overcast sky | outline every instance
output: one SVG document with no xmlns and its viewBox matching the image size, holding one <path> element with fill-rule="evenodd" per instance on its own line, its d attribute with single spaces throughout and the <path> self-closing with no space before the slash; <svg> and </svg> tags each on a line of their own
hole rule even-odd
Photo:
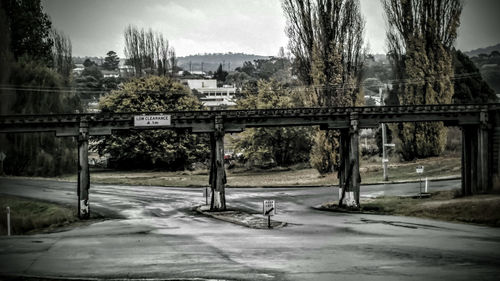
<svg viewBox="0 0 500 281">
<path fill-rule="evenodd" d="M 280 46 L 286 47 L 288 40 L 284 32 L 286 21 L 282 11 L 281 0 L 86 0 L 41 0 L 45 11 L 50 16 L 54 27 L 69 36 L 73 45 L 73 55 L 78 56 L 104 56 L 110 50 L 114 50 L 123 58 L 123 30 L 130 24 L 140 27 L 149 28 L 164 34 L 179 56 L 201 53 L 216 53 L 239 52 L 262 55 L 276 55 Z M 457 48 L 467 51 L 500 43 L 500 0 L 468 0 L 465 5 L 462 15 L 458 39 L 456 44 Z M 386 53 L 385 42 L 385 20 L 383 11 L 379 0 L 360 0 L 362 13 L 366 20 L 365 33 L 365 42 L 369 47 L 371 53 Z"/>
</svg>

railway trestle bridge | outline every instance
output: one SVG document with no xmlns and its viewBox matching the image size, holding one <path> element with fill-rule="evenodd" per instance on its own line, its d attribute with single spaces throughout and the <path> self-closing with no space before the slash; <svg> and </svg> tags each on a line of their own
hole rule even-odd
<svg viewBox="0 0 500 281">
<path fill-rule="evenodd" d="M 318 126 L 323 130 L 338 130 L 340 134 L 340 158 L 344 167 L 339 173 L 339 184 L 352 204 L 359 204 L 360 181 L 359 176 L 359 154 L 358 150 L 359 130 L 365 128 L 376 128 L 380 123 L 427 122 L 441 121 L 446 126 L 459 126 L 462 131 L 462 194 L 469 195 L 484 193 L 492 190 L 495 180 L 500 177 L 500 104 L 460 105 L 428 105 L 361 107 L 233 110 L 158 112 L 72 114 L 28 115 L 0 115 L 0 133 L 54 132 L 56 137 L 75 137 L 78 141 L 78 181 L 77 185 L 78 203 L 78 216 L 83 219 L 90 216 L 89 201 L 90 175 L 88 161 L 89 136 L 97 136 L 110 135 L 119 130 L 142 130 L 151 129 L 186 130 L 195 134 L 210 133 L 211 151 L 210 185 L 212 189 L 211 208 L 216 209 L 225 209 L 224 145 L 223 138 L 226 133 L 236 133 L 251 127 Z M 168 117 L 168 124 L 153 127 L 140 125 L 134 122 L 136 116 L 148 116 L 161 115 Z"/>
</svg>

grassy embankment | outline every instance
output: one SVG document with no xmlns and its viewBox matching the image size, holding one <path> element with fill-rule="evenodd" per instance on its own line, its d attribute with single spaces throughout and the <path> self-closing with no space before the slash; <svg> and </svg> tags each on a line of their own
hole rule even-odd
<svg viewBox="0 0 500 281">
<path fill-rule="evenodd" d="M 40 230 L 50 231 L 69 224 L 78 221 L 75 210 L 59 205 L 27 199 L 11 196 L 0 195 L 0 235 L 7 235 L 7 214 L 6 207 L 9 206 L 11 211 L 11 235 L 22 234 L 27 234 L 42 231 Z"/>
<path fill-rule="evenodd" d="M 268 170 L 248 170 L 243 168 L 227 169 L 227 185 L 233 187 L 254 186 L 306 186 L 329 185 L 338 184 L 337 174 L 322 176 L 314 169 L 300 166 L 285 168 L 276 168 Z M 208 186 L 208 170 L 174 172 L 152 171 L 115 171 L 106 170 L 102 171 L 91 171 L 91 183 L 167 186 Z M 390 164 L 388 172 L 390 181 L 418 180 L 420 176 L 414 172 L 417 165 L 425 165 L 425 172 L 423 177 L 434 178 L 460 176 L 460 167 L 461 163 L 460 156 L 453 155 L 444 157 L 436 157 L 408 162 Z M 380 158 L 372 158 L 368 160 L 361 160 L 361 170 L 362 184 L 382 182 L 382 167 L 380 163 Z M 62 180 L 76 181 L 76 174 L 58 178 Z"/>
<path fill-rule="evenodd" d="M 500 227 L 500 194 L 479 195 L 468 197 L 462 197 L 458 196 L 458 191 L 441 191 L 433 193 L 431 197 L 422 199 L 405 197 L 382 197 L 371 199 L 362 199 L 360 203 L 363 212 L 367 212 L 379 214 L 409 216 L 427 218 L 439 220 L 479 224 Z M 330 209 L 336 209 L 337 202 L 330 202 L 323 204 L 323 208 Z"/>
</svg>

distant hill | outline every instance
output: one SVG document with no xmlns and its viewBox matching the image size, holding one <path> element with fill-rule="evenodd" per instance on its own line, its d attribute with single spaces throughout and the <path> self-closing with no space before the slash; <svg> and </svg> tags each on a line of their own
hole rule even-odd
<svg viewBox="0 0 500 281">
<path fill-rule="evenodd" d="M 463 52 L 468 56 L 471 57 L 476 56 L 480 54 L 488 54 L 488 55 L 493 51 L 500 51 L 500 43 L 498 44 L 484 48 L 481 48 L 473 50 L 467 52 Z"/>
<path fill-rule="evenodd" d="M 191 71 L 201 71 L 203 62 L 203 71 L 207 72 L 210 71 L 216 71 L 220 64 L 223 64 L 223 69 L 226 71 L 230 71 L 242 66 L 245 61 L 251 61 L 259 59 L 266 59 L 270 57 L 266 56 L 254 55 L 249 54 L 239 53 L 216 53 L 212 54 L 201 54 L 193 55 L 182 57 L 177 57 L 178 61 L 177 65 L 187 71 L 190 71 L 190 64 L 191 62 Z"/>
</svg>

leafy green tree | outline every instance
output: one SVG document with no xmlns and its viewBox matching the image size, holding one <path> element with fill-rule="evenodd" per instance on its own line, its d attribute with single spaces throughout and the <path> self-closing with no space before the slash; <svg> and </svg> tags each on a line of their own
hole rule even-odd
<svg viewBox="0 0 500 281">
<path fill-rule="evenodd" d="M 109 51 L 106 56 L 103 64 L 103 68 L 107 70 L 117 70 L 120 62 L 119 58 L 116 53 L 117 52 L 111 51 Z"/>
<path fill-rule="evenodd" d="M 223 70 L 222 65 L 223 64 L 220 64 L 217 70 L 213 75 L 213 78 L 217 80 L 219 86 L 221 86 L 226 80 L 227 75 L 228 77 L 228 72 Z"/>
<path fill-rule="evenodd" d="M 105 91 L 109 91 L 118 89 L 118 86 L 124 79 L 119 78 L 115 77 L 106 77 L 101 80 L 103 90 Z"/>
<path fill-rule="evenodd" d="M 96 146 L 99 154 L 110 153 L 115 167 L 129 169 L 158 168 L 172 170 L 180 170 L 188 168 L 194 162 L 203 162 L 209 159 L 209 142 L 206 137 L 189 134 L 185 131 L 150 130 L 146 131 L 129 131 L 119 132 L 101 139 Z M 201 104 L 191 93 L 188 89 L 178 82 L 168 77 L 151 76 L 134 79 L 124 84 L 122 88 L 114 91 L 100 100 L 100 105 L 102 112 L 141 112 L 150 111 L 155 112 L 185 110 L 196 110 L 201 108 Z"/>
<path fill-rule="evenodd" d="M 335 147 L 339 145 L 336 134 L 335 136 L 332 131 L 316 130 L 313 137 L 313 145 L 311 149 L 310 156 L 310 162 L 311 166 L 317 170 L 321 175 L 325 175 L 334 171 L 334 163 L 338 163 L 338 159 L 339 155 L 335 149 Z"/>
<path fill-rule="evenodd" d="M 254 74 L 254 73 L 256 70 L 253 64 L 249 61 L 245 61 L 242 66 L 243 67 L 237 67 L 234 71 L 246 73 L 248 76 L 255 77 Z"/>
<path fill-rule="evenodd" d="M 0 0 L 0 53 L 1 83 L 10 84 L 13 89 L 0 89 L 2 95 L 1 114 L 32 114 L 71 113 L 78 109 L 79 102 L 70 91 L 65 90 L 67 78 L 62 76 L 54 59 L 52 50 L 58 48 L 50 34 L 51 23 L 47 15 L 43 13 L 40 1 L 6 0 Z M 0 145 L 8 156 L 5 161 L 5 170 L 7 174 L 18 175 L 28 175 L 51 176 L 74 170 L 76 166 L 76 145 L 73 139 L 55 138 L 53 134 L 37 133 L 35 134 L 20 134 L 0 135 Z M 63 51 L 71 53 L 71 44 Z M 67 39 L 63 43 L 70 43 Z"/>
<path fill-rule="evenodd" d="M 481 75 L 488 85 L 493 89 L 496 94 L 500 94 L 500 56 L 498 51 L 493 51 L 489 55 L 483 54 L 470 58 L 479 69 L 480 69 Z"/>
<path fill-rule="evenodd" d="M 83 65 L 86 68 L 94 66 L 97 66 L 97 64 L 93 61 L 88 58 L 84 60 Z"/>
<path fill-rule="evenodd" d="M 55 138 L 53 134 L 47 133 L 37 133 L 35 134 L 14 134 L 7 136 L 6 154 L 11 156 L 6 158 L 4 167 L 7 174 L 20 175 L 54 176 L 62 173 L 74 171 L 76 164 L 76 144 L 73 139 L 61 138 Z M 15 90 L 16 97 L 15 101 L 10 109 L 12 114 L 43 114 L 71 112 L 78 108 L 78 100 L 70 93 L 64 91 L 64 80 L 57 72 L 46 67 L 43 62 L 33 61 L 23 56 L 13 67 L 10 84 L 29 86 L 29 90 Z M 53 92 L 41 92 L 36 90 L 46 88 L 53 89 Z"/>
<path fill-rule="evenodd" d="M 50 37 L 51 27 L 51 22 L 48 15 L 43 12 L 40 0 L 1 0 L 2 6 L 6 13 L 8 25 L 10 26 L 10 49 L 17 60 L 22 56 L 27 56 L 34 60 L 42 61 L 49 67 L 52 62 L 51 50 L 53 45 L 53 41 Z"/>
<path fill-rule="evenodd" d="M 454 61 L 453 59 L 454 66 L 455 80 L 453 81 L 454 87 L 453 103 L 479 103 L 496 102 L 497 100 L 495 93 L 483 79 L 479 70 L 469 58 L 467 55 L 463 54 L 459 49 L 454 52 Z"/>
<path fill-rule="evenodd" d="M 103 91 L 103 74 L 99 69 L 94 63 L 90 63 L 88 67 L 85 67 L 80 76 L 76 77 L 74 81 L 75 83 L 78 96 L 81 98 L 84 104 L 88 102 L 88 100 L 96 100 L 102 95 Z"/>
<path fill-rule="evenodd" d="M 293 164 L 307 161 L 311 145 L 311 128 L 297 127 L 288 127 L 286 128 L 251 128 L 246 130 L 240 134 L 240 138 L 236 140 L 235 145 L 236 150 L 242 153 L 245 160 L 256 166 L 264 166 L 273 165 L 288 166 Z M 259 80 L 257 84 L 257 93 L 253 92 L 243 92 L 244 97 L 237 102 L 238 108 L 245 109 L 269 109 L 299 107 L 303 104 L 299 96 L 290 90 L 273 80 L 269 81 Z"/>
<path fill-rule="evenodd" d="M 249 82 L 252 81 L 256 81 L 256 79 L 250 76 L 244 72 L 240 72 L 236 71 L 231 73 L 226 77 L 226 83 L 230 85 L 234 85 L 239 88 L 244 87 L 242 86 Z"/>
<path fill-rule="evenodd" d="M 394 85 L 391 95 L 397 98 L 388 98 L 389 103 L 396 101 L 400 105 L 441 104 L 451 103 L 454 89 L 450 78 L 454 76 L 452 46 L 456 38 L 462 6 L 459 0 L 438 1 L 434 0 L 384 0 L 383 3 L 389 25 L 387 36 L 388 45 L 395 75 L 397 80 L 403 82 Z M 402 142 L 402 156 L 407 160 L 439 155 L 444 149 L 446 144 L 446 129 L 441 121 L 432 123 L 404 123 L 399 125 L 399 136 Z"/>
<path fill-rule="evenodd" d="M 10 34 L 9 30 L 10 28 L 7 19 L 6 13 L 2 6 L 4 2 L 0 1 L 0 85 L 8 84 L 11 72 L 11 68 L 14 61 L 14 57 L 10 49 Z M 15 96 L 5 90 L 0 88 L 0 100 L 2 101 L 0 105 L 0 114 L 8 114 L 9 109 L 12 101 Z M 4 147 L 6 145 L 4 141 L 3 136 L 0 136 L 0 146 Z"/>
<path fill-rule="evenodd" d="M 100 80 L 103 78 L 103 74 L 102 73 L 96 65 L 90 65 L 92 66 L 86 67 L 84 69 L 81 75 L 84 76 L 90 76 L 96 78 L 94 79 Z"/>
</svg>

